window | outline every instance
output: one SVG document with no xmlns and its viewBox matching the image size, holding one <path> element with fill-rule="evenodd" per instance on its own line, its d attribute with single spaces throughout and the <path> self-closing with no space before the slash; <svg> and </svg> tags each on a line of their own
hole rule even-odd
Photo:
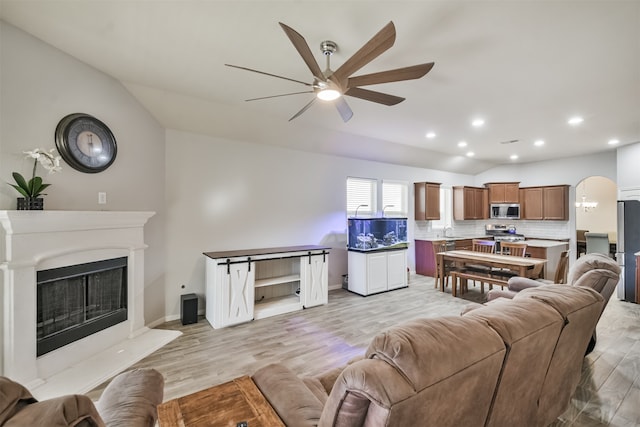
<svg viewBox="0 0 640 427">
<path fill-rule="evenodd" d="M 452 193 L 452 188 L 448 187 L 444 187 L 440 186 L 440 220 L 436 220 L 432 221 L 432 229 L 444 229 L 448 227 L 452 227 L 453 221 Z"/>
<path fill-rule="evenodd" d="M 408 184 L 403 182 L 395 181 L 383 181 L 382 186 L 382 214 L 386 217 L 408 217 Z"/>
<path fill-rule="evenodd" d="M 356 211 L 359 216 L 373 216 L 376 211 L 377 203 L 376 195 L 377 191 L 377 181 L 373 179 L 347 177 L 347 217 L 356 216 Z"/>
</svg>

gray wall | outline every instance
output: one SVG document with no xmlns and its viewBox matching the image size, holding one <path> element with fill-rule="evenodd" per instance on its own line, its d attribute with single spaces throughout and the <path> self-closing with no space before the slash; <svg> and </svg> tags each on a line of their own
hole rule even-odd
<svg viewBox="0 0 640 427">
<path fill-rule="evenodd" d="M 149 321 L 164 316 L 165 215 L 164 208 L 164 175 L 165 163 L 164 130 L 116 80 L 9 25 L 0 21 L 0 159 L 0 209 L 15 209 L 18 193 L 4 182 L 13 182 L 11 174 L 14 170 L 30 177 L 33 162 L 24 158 L 23 151 L 37 148 L 55 148 L 54 131 L 59 120 L 67 114 L 81 112 L 95 116 L 108 125 L 117 139 L 118 155 L 113 165 L 104 172 L 96 174 L 81 173 L 62 162 L 63 171 L 49 176 L 39 165 L 37 173 L 51 185 L 46 191 L 45 210 L 122 210 L 155 211 L 156 215 L 150 219 L 145 229 L 145 240 L 149 247 L 145 254 L 145 282 L 146 291 L 145 318 Z M 98 191 L 107 192 L 108 205 L 98 205 Z"/>
</svg>

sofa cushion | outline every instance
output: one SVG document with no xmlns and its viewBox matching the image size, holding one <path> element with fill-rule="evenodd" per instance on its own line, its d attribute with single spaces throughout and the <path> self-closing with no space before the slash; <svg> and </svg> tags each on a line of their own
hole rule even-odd
<svg viewBox="0 0 640 427">
<path fill-rule="evenodd" d="M 157 406 L 163 401 L 164 378 L 157 370 L 147 368 L 130 370 L 116 376 L 104 390 L 101 397 L 96 406 L 102 417 L 109 427 L 142 426 L 148 426 L 153 427 L 157 418 Z"/>
<path fill-rule="evenodd" d="M 505 354 L 505 348 L 501 337 L 483 322 L 472 319 L 456 317 L 413 320 L 384 331 L 373 339 L 366 353 L 367 358 L 346 367 L 334 385 L 322 415 L 319 426 L 427 425 L 431 426 L 454 425 L 477 425 L 479 420 L 486 419 Z M 450 402 L 455 402 L 455 410 L 450 409 Z"/>
<path fill-rule="evenodd" d="M 504 347 L 501 342 L 490 339 L 492 332 L 470 324 L 468 320 L 458 317 L 442 317 L 433 319 L 415 319 L 390 329 L 374 337 L 367 350 L 365 357 L 382 359 L 397 369 L 416 390 L 420 390 L 434 382 L 439 381 L 473 363 L 478 359 L 486 357 L 486 354 L 503 351 Z M 462 352 L 451 358 L 451 350 L 462 342 L 476 342 L 477 347 L 472 351 Z M 486 340 L 478 340 L 478 336 L 488 336 Z M 419 357 L 423 354 L 430 354 L 430 357 Z"/>
<path fill-rule="evenodd" d="M 621 271 L 621 269 L 613 259 L 603 254 L 595 253 L 589 253 L 577 259 L 577 260 L 570 270 L 567 282 L 568 284 L 576 286 L 576 285 L 587 286 L 587 285 L 575 283 L 576 281 L 582 277 L 586 273 L 592 270 L 600 269 L 601 270 L 608 270 L 619 275 Z"/>
<path fill-rule="evenodd" d="M 509 425 L 518 426 L 530 424 L 537 414 L 537 403 L 546 373 L 557 341 L 564 324 L 563 318 L 552 308 L 538 300 L 522 298 L 518 300 L 499 299 L 484 307 L 471 311 L 464 316 L 484 321 L 500 335 L 508 349 L 502 370 L 499 384 L 495 394 L 487 426 L 502 426 Z"/>
<path fill-rule="evenodd" d="M 539 300 L 554 308 L 565 320 L 565 324 L 559 338 L 547 373 L 545 377 L 538 404 L 538 419 L 542 420 L 540 424 L 545 425 L 551 424 L 557 417 L 566 410 L 575 391 L 581 379 L 581 369 L 585 351 L 594 328 L 604 305 L 604 298 L 596 291 L 589 288 L 561 285 L 547 285 L 536 289 L 522 291 L 513 299 L 517 300 L 530 298 Z"/>
</svg>

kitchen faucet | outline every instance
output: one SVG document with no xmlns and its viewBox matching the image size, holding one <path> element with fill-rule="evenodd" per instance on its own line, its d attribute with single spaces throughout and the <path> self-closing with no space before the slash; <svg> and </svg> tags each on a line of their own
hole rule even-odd
<svg viewBox="0 0 640 427">
<path fill-rule="evenodd" d="M 447 234 L 449 230 L 450 231 L 453 231 L 453 228 L 450 226 L 446 226 L 448 227 L 445 227 L 443 231 L 444 237 L 451 237 L 451 236 Z"/>
<path fill-rule="evenodd" d="M 390 207 L 392 208 L 395 206 L 393 205 L 386 205 L 383 207 L 382 214 L 383 219 L 384 217 L 384 213 L 385 209 Z"/>
</svg>

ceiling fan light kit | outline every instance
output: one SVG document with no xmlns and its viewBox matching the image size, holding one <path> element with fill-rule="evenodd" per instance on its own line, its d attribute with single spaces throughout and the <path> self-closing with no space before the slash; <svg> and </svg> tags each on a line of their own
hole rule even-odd
<svg viewBox="0 0 640 427">
<path fill-rule="evenodd" d="M 312 84 L 298 80 L 240 66 L 225 64 L 227 66 L 287 80 L 310 87 L 309 91 L 291 93 L 247 99 L 246 101 L 252 101 L 306 93 L 314 93 L 315 97 L 292 117 L 288 121 L 295 119 L 312 106 L 316 98 L 329 102 L 333 101 L 336 108 L 345 123 L 354 115 L 343 95 L 349 96 L 389 106 L 402 102 L 405 98 L 361 88 L 363 86 L 417 79 L 427 74 L 434 66 L 433 62 L 358 76 L 352 75 L 394 45 L 396 33 L 393 22 L 389 22 L 344 63 L 335 72 L 330 69 L 330 57 L 337 49 L 337 44 L 329 40 L 321 42 L 320 49 L 326 57 L 326 70 L 322 72 L 304 37 L 290 27 L 282 23 L 280 25 L 311 72 L 314 78 Z"/>
</svg>

